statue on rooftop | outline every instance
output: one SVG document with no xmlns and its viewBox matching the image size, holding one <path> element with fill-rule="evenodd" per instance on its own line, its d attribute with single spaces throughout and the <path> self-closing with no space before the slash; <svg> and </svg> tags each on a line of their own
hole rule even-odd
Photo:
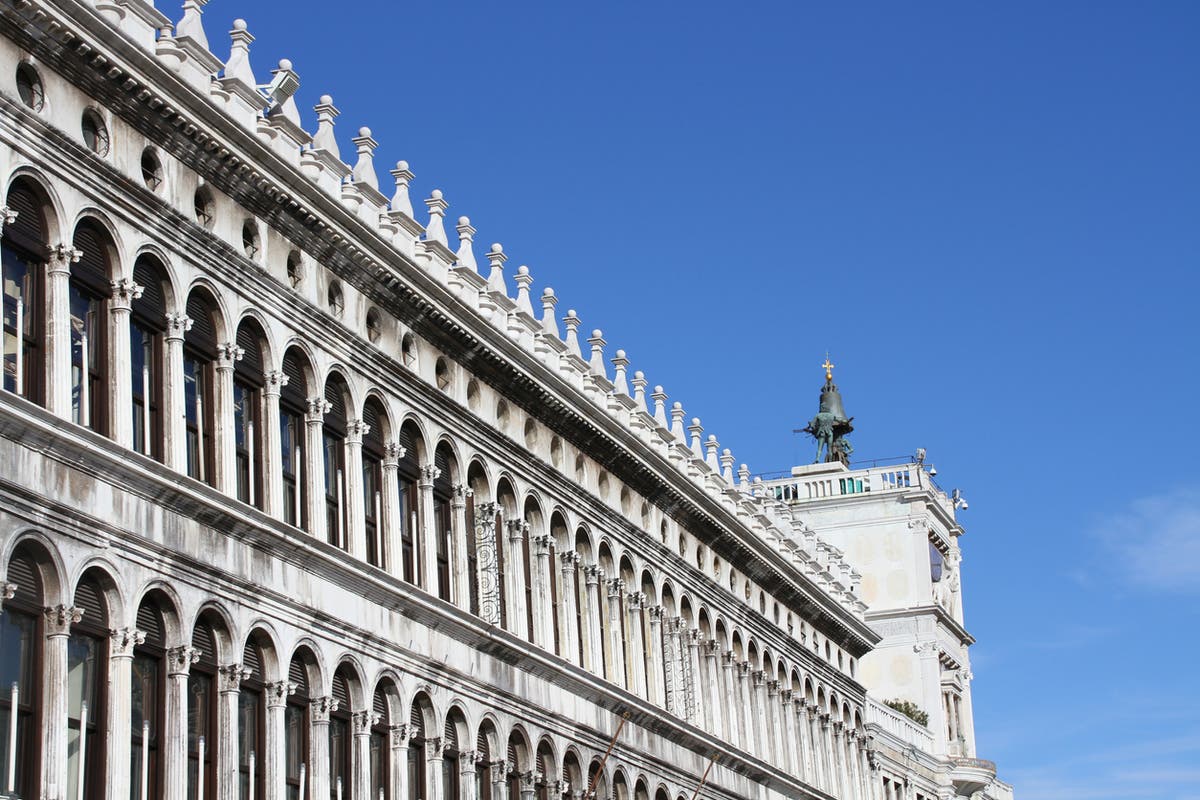
<svg viewBox="0 0 1200 800">
<path fill-rule="evenodd" d="M 831 363 L 827 354 L 823 367 L 826 380 L 821 392 L 818 412 L 803 430 L 813 436 L 817 443 L 815 463 L 839 461 L 847 466 L 853 449 L 846 436 L 853 431 L 852 418 L 846 417 L 839 392 L 832 379 L 832 370 L 835 365 Z"/>
</svg>

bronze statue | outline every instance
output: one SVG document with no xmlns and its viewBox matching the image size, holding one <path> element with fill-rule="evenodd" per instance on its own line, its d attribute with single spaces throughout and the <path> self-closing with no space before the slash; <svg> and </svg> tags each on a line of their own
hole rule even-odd
<svg viewBox="0 0 1200 800">
<path fill-rule="evenodd" d="M 821 392 L 818 412 L 803 430 L 813 436 L 817 443 L 817 451 L 814 463 L 839 461 L 848 466 L 853 448 L 846 436 L 853 431 L 852 418 L 847 418 L 844 411 L 840 394 L 832 379 L 832 370 L 835 365 L 830 362 L 827 354 L 824 365 L 826 382 Z"/>
</svg>

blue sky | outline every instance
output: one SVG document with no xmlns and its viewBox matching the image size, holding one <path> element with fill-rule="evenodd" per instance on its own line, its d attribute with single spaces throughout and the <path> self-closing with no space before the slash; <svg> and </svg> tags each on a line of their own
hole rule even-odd
<svg viewBox="0 0 1200 800">
<path fill-rule="evenodd" d="M 811 457 L 811 447 L 790 433 L 814 412 L 826 348 L 856 424 L 856 456 L 887 457 L 926 447 L 944 485 L 963 487 L 971 507 L 962 515 L 967 624 L 976 637 L 974 699 L 980 756 L 996 760 L 1022 800 L 1200 798 L 1200 730 L 1195 627 L 1200 616 L 1200 424 L 1197 365 L 1200 289 L 1200 4 L 1179 2 L 669 3 L 297 2 L 212 0 L 204 20 L 214 49 L 224 57 L 230 21 L 242 15 L 258 39 L 251 52 L 261 82 L 280 57 L 292 58 L 301 77 L 300 104 L 310 131 L 317 96 L 333 94 L 344 158 L 360 125 L 374 129 L 380 174 L 401 157 L 412 164 L 416 199 L 440 187 L 450 202 L 449 219 L 468 213 L 479 230 L 477 254 L 496 240 L 544 286 L 618 347 L 755 471 L 779 470 Z"/>
</svg>

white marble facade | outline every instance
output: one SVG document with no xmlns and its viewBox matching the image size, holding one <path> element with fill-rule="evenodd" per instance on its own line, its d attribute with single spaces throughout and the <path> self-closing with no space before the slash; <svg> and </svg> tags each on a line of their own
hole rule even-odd
<svg viewBox="0 0 1200 800">
<path fill-rule="evenodd" d="M 147 0 L 17 0 L 0 4 L 0 178 L 3 188 L 3 383 L 0 392 L 0 560 L 4 576 L 0 641 L 0 780 L 12 796 L 50 800 L 452 800 L 550 800 L 551 796 L 676 800 L 691 797 L 707 768 L 706 797 L 891 798 L 863 675 L 881 641 L 846 559 L 816 546 L 791 508 L 756 486 L 713 437 L 607 344 L 547 288 L 534 294 L 529 269 L 509 270 L 500 244 L 476 259 L 473 224 L 463 216 L 446 232 L 447 199 L 435 188 L 415 211 L 408 163 L 397 163 L 385 195 L 374 163 L 372 131 L 360 128 L 349 164 L 339 154 L 332 97 L 322 96 L 309 133 L 291 96 L 299 79 L 290 62 L 256 78 L 247 56 L 254 37 L 237 22 L 227 51 L 208 42 L 200 0 L 165 11 Z"/>
</svg>

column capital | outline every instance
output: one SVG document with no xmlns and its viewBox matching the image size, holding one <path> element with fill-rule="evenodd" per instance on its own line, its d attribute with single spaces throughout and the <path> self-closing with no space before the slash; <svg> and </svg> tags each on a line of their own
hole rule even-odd
<svg viewBox="0 0 1200 800">
<path fill-rule="evenodd" d="M 522 791 L 529 791 L 535 789 L 535 773 L 531 770 L 519 773 L 519 778 Z"/>
<path fill-rule="evenodd" d="M 133 302 L 143 295 L 144 287 L 138 284 L 131 278 L 126 277 L 110 282 L 111 291 L 110 306 L 111 311 L 129 311 Z"/>
<path fill-rule="evenodd" d="M 746 679 L 751 671 L 749 661 L 742 661 L 737 663 L 738 679 Z"/>
<path fill-rule="evenodd" d="M 69 273 L 71 264 L 79 262 L 83 255 L 82 251 L 64 243 L 60 243 L 52 248 L 47 266 L 50 273 Z"/>
<path fill-rule="evenodd" d="M 310 699 L 310 718 L 313 723 L 328 723 L 331 712 L 338 710 L 339 706 L 339 702 L 330 696 L 326 696 Z"/>
<path fill-rule="evenodd" d="M 727 650 L 722 653 L 721 659 L 723 667 L 730 669 L 734 668 L 736 665 L 736 656 L 734 650 Z"/>
<path fill-rule="evenodd" d="M 492 762 L 488 765 L 489 769 L 489 776 L 492 783 L 497 783 L 505 781 L 508 766 L 506 761 L 501 760 Z"/>
<path fill-rule="evenodd" d="M 110 658 L 132 658 L 134 648 L 144 643 L 146 634 L 132 626 L 118 629 L 109 629 Z"/>
<path fill-rule="evenodd" d="M 421 465 L 420 472 L 419 487 L 426 488 L 432 487 L 435 481 L 440 477 L 441 473 L 440 469 L 433 464 Z"/>
<path fill-rule="evenodd" d="M 168 663 L 168 674 L 171 676 L 188 675 L 191 666 L 199 660 L 201 653 L 199 649 L 189 646 L 178 646 L 167 650 L 166 655 Z"/>
<path fill-rule="evenodd" d="M 771 680 L 766 682 L 766 684 L 769 696 L 777 696 L 780 691 L 780 682 L 777 680 Z"/>
<path fill-rule="evenodd" d="M 389 740 L 391 748 L 399 748 L 407 746 L 408 734 L 408 724 L 394 725 L 389 727 Z"/>
<path fill-rule="evenodd" d="M 399 462 L 404 458 L 407 449 L 395 441 L 390 441 L 385 443 L 384 448 L 384 457 L 382 463 L 383 467 L 388 468 L 398 468 Z"/>
<path fill-rule="evenodd" d="M 219 672 L 219 691 L 221 694 L 240 691 L 240 684 L 251 677 L 252 673 L 250 669 L 244 667 L 240 664 L 235 663 L 220 667 Z"/>
<path fill-rule="evenodd" d="M 65 636 L 69 634 L 70 625 L 80 622 L 84 613 L 82 609 L 72 606 L 59 605 L 44 608 L 45 636 Z"/>
<path fill-rule="evenodd" d="M 524 520 L 516 519 L 506 521 L 505 526 L 508 533 L 509 540 L 513 542 L 520 541 L 526 534 L 529 526 Z"/>
<path fill-rule="evenodd" d="M 583 568 L 587 585 L 592 586 L 597 585 L 602 580 L 604 575 L 603 571 L 598 564 L 594 564 L 585 565 Z"/>
<path fill-rule="evenodd" d="M 719 654 L 719 642 L 715 639 L 709 639 L 707 640 L 702 640 L 700 645 L 705 656 L 716 659 Z"/>
<path fill-rule="evenodd" d="M 241 360 L 244 356 L 244 349 L 237 345 L 235 341 L 218 344 L 217 349 L 216 369 L 221 370 L 233 370 L 236 362 Z"/>
<path fill-rule="evenodd" d="M 782 705 L 786 707 L 792 705 L 793 701 L 793 690 L 789 689 L 783 689 L 779 691 L 780 701 Z"/>
<path fill-rule="evenodd" d="M 268 707 L 281 707 L 285 705 L 287 697 L 295 692 L 297 685 L 285 680 L 281 680 L 266 684 L 267 703 Z"/>
<path fill-rule="evenodd" d="M 11 600 L 15 595 L 18 585 L 12 582 L 4 582 L 0 584 L 0 601 Z"/>
<path fill-rule="evenodd" d="M 322 396 L 309 397 L 305 402 L 306 409 L 305 420 L 308 425 L 319 425 L 323 423 L 324 415 L 332 409 L 332 404 Z"/>
<path fill-rule="evenodd" d="M 427 738 L 424 743 L 425 753 L 427 760 L 436 760 L 441 758 L 443 741 L 441 737 Z"/>
<path fill-rule="evenodd" d="M 549 535 L 543 535 L 530 538 L 535 547 L 534 556 L 548 556 L 553 540 Z"/>
<path fill-rule="evenodd" d="M 194 321 L 184 313 L 168 313 L 166 316 L 166 339 L 171 340 L 182 341 L 186 333 L 192 329 Z"/>
<path fill-rule="evenodd" d="M 467 498 L 471 496 L 473 491 L 470 487 L 464 484 L 457 484 L 452 487 L 452 496 L 451 498 L 452 506 L 456 508 L 465 508 Z"/>
<path fill-rule="evenodd" d="M 365 736 L 371 734 L 371 728 L 380 721 L 381 715 L 371 710 L 365 710 L 352 713 L 353 735 L 361 735 Z"/>
<path fill-rule="evenodd" d="M 283 388 L 287 386 L 289 381 L 288 375 L 281 370 L 271 370 L 264 373 L 264 394 L 268 396 L 278 396 Z"/>
<path fill-rule="evenodd" d="M 568 573 L 572 572 L 577 568 L 577 564 L 581 559 L 578 553 L 574 551 L 566 551 L 558 554 L 561 564 L 561 568 L 564 573 Z"/>
<path fill-rule="evenodd" d="M 762 670 L 753 670 L 751 676 L 752 680 L 755 687 L 760 687 L 765 685 L 765 672 Z"/>
<path fill-rule="evenodd" d="M 347 429 L 345 440 L 347 444 L 361 445 L 364 437 L 370 433 L 371 426 L 361 419 L 347 420 L 346 431 Z"/>
<path fill-rule="evenodd" d="M 18 217 L 18 212 L 5 205 L 0 207 L 0 234 L 3 230 L 3 227 L 14 222 Z"/>
<path fill-rule="evenodd" d="M 659 625 L 662 623 L 665 610 L 663 606 L 659 605 L 647 607 L 647 609 L 651 626 L 652 625 Z"/>
<path fill-rule="evenodd" d="M 623 582 L 618 578 L 613 578 L 605 581 L 608 597 L 611 599 L 620 597 L 624 588 Z"/>
</svg>

